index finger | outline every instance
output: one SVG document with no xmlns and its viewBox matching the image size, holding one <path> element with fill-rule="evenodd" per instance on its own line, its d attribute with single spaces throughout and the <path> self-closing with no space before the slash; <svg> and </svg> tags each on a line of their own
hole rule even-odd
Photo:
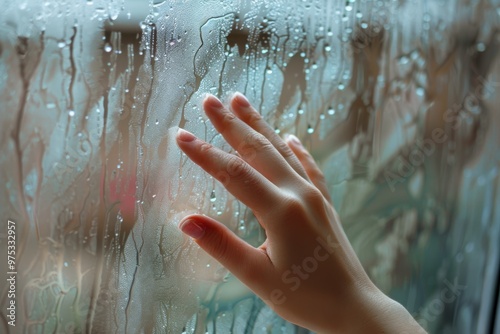
<svg viewBox="0 0 500 334">
<path fill-rule="evenodd" d="M 252 210 L 258 216 L 268 212 L 270 203 L 279 203 L 282 199 L 279 188 L 240 158 L 236 156 L 223 151 L 197 138 L 189 132 L 180 128 L 177 135 L 177 142 L 182 151 L 194 162 L 220 182 L 233 195 Z"/>
</svg>

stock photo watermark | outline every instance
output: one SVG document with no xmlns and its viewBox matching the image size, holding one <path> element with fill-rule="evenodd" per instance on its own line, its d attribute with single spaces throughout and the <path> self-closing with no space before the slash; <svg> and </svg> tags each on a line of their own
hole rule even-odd
<svg viewBox="0 0 500 334">
<path fill-rule="evenodd" d="M 431 323 L 436 321 L 442 314 L 445 310 L 447 305 L 449 305 L 457 301 L 468 286 L 459 283 L 456 277 L 452 283 L 446 279 L 443 282 L 444 287 L 437 293 L 435 297 L 428 302 L 428 303 L 412 316 L 423 329 L 428 330 Z M 409 333 L 402 333 L 405 334 L 411 334 Z M 425 331 L 421 332 L 425 334 Z"/>
<path fill-rule="evenodd" d="M 17 278 L 16 255 L 16 223 L 11 220 L 7 220 L 7 273 L 6 271 L 7 279 L 6 277 L 7 284 L 7 301 L 6 316 L 8 319 L 8 323 L 11 327 L 16 325 L 16 282 Z"/>
<path fill-rule="evenodd" d="M 281 278 L 282 283 L 284 283 L 289 291 L 293 292 L 298 290 L 303 282 L 309 278 L 319 267 L 321 262 L 326 261 L 340 246 L 339 242 L 334 240 L 333 236 L 329 235 L 324 239 L 318 236 L 316 239 L 317 244 L 311 255 L 306 257 L 298 264 L 293 265 L 282 273 Z M 276 305 L 280 305 L 286 302 L 286 291 L 276 288 L 270 292 L 270 300 L 266 301 Z"/>
<path fill-rule="evenodd" d="M 402 152 L 407 154 L 399 153 L 396 159 L 397 167 L 393 170 L 386 168 L 384 171 L 384 178 L 391 191 L 394 192 L 398 183 L 403 183 L 420 167 L 425 163 L 426 159 L 433 155 L 439 146 L 451 139 L 452 135 L 449 130 L 457 131 L 461 126 L 479 116 L 480 101 L 485 97 L 494 93 L 494 87 L 499 87 L 500 83 L 486 80 L 480 77 L 479 80 L 480 84 L 472 91 L 467 94 L 461 104 L 456 103 L 445 111 L 442 116 L 443 126 L 434 128 L 430 133 L 430 138 L 418 139 L 408 148 Z"/>
</svg>

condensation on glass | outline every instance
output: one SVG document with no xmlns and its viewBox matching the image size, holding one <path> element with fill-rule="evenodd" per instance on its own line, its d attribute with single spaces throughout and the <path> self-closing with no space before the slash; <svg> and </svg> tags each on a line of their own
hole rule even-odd
<svg viewBox="0 0 500 334">
<path fill-rule="evenodd" d="M 403 304 L 432 333 L 483 333 L 489 324 L 498 269 L 500 215 L 499 176 L 500 113 L 499 22 L 499 1 L 355 1 L 242 1 L 0 0 L 0 147 L 0 216 L 2 229 L 10 218 L 17 223 L 17 327 L 9 327 L 6 319 L 7 285 L 1 277 L 1 332 L 24 333 L 206 333 L 289 333 L 301 331 L 278 317 L 222 267 L 177 230 L 179 219 L 188 213 L 203 212 L 220 220 L 255 246 L 265 237 L 250 211 L 225 192 L 223 188 L 180 153 L 173 140 L 179 126 L 220 147 L 231 150 L 200 111 L 200 102 L 207 92 L 226 100 L 235 90 L 245 93 L 279 134 L 293 133 L 300 137 L 321 164 L 345 228 L 369 274 L 382 289 Z M 6 254 L 5 230 L 1 230 L 1 251 Z M 7 272 L 2 254 L 1 272 Z"/>
</svg>

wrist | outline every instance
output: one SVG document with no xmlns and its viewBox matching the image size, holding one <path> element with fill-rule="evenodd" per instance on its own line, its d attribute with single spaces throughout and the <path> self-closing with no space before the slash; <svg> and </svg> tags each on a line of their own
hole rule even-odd
<svg viewBox="0 0 500 334">
<path fill-rule="evenodd" d="M 365 289 L 362 293 L 360 308 L 359 313 L 354 313 L 356 317 L 354 324 L 348 332 L 351 333 L 396 333 L 419 334 L 425 334 L 426 332 L 415 320 L 411 315 L 401 304 L 387 296 L 377 288 L 374 287 L 369 289 Z"/>
<path fill-rule="evenodd" d="M 331 322 L 318 331 L 318 333 L 350 333 L 354 334 L 377 333 L 395 333 L 418 334 L 423 334 L 427 333 L 414 319 L 406 309 L 399 303 L 393 300 L 384 294 L 370 282 L 370 285 L 360 288 L 359 286 L 353 290 L 351 297 L 345 304 L 344 312 L 331 319 Z"/>
</svg>

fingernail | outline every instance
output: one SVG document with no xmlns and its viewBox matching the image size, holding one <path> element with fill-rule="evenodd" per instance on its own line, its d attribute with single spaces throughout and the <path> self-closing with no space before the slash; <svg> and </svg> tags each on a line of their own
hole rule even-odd
<svg viewBox="0 0 500 334">
<path fill-rule="evenodd" d="M 234 100 L 240 107 L 245 108 L 251 107 L 250 106 L 250 104 L 247 98 L 242 94 L 238 92 L 236 92 L 233 97 Z"/>
<path fill-rule="evenodd" d="M 183 129 L 179 128 L 178 133 L 177 131 L 177 136 L 179 139 L 180 140 L 184 142 L 190 142 L 196 139 L 196 137 L 191 133 Z"/>
<path fill-rule="evenodd" d="M 293 134 L 289 134 L 287 138 L 287 140 L 288 140 L 295 144 L 299 146 L 302 146 L 302 144 L 298 138 L 294 135 Z"/>
<path fill-rule="evenodd" d="M 206 106 L 212 109 L 217 110 L 223 108 L 223 105 L 219 99 L 213 95 L 210 94 L 209 93 L 205 99 L 205 106 Z"/>
<path fill-rule="evenodd" d="M 199 239 L 203 236 L 205 232 L 205 228 L 194 220 L 190 219 L 188 219 L 180 223 L 179 228 L 180 228 L 182 232 L 195 239 Z"/>
</svg>

